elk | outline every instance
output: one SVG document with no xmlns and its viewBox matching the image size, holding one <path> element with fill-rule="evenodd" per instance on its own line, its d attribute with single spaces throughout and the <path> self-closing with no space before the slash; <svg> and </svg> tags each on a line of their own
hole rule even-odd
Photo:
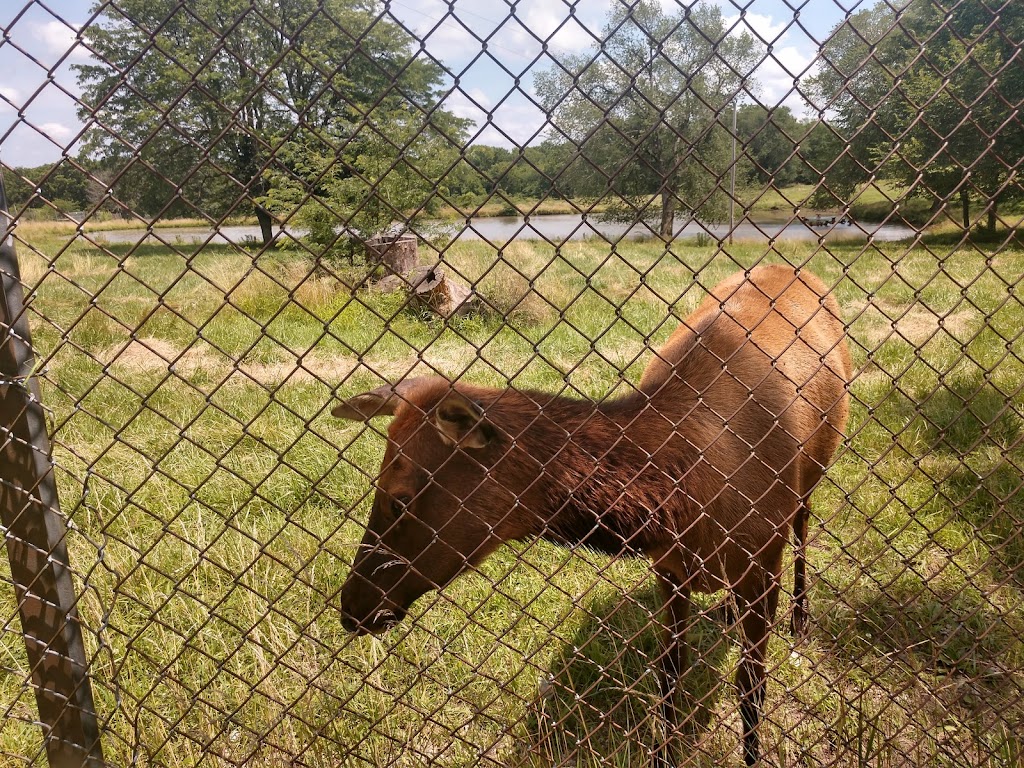
<svg viewBox="0 0 1024 768">
<path fill-rule="evenodd" d="M 662 706 L 670 725 L 676 722 L 677 681 L 688 667 L 687 633 L 691 593 L 730 589 L 743 650 L 737 676 L 746 764 L 759 760 L 758 726 L 764 699 L 767 638 L 777 609 L 784 549 L 792 527 L 795 538 L 793 633 L 801 633 L 807 619 L 804 548 L 812 493 L 842 439 L 847 417 L 851 364 L 838 304 L 817 276 L 786 266 L 760 266 L 720 282 L 656 353 L 636 387 L 626 394 L 597 403 L 533 391 L 485 388 L 434 377 L 415 378 L 351 397 L 332 408 L 333 416 L 359 420 L 393 415 L 367 529 L 341 593 L 343 626 L 357 633 L 378 633 L 399 622 L 416 599 L 480 563 L 502 543 L 537 536 L 569 547 L 584 546 L 613 555 L 647 556 L 651 561 L 665 604 L 664 652 L 660 660 Z"/>
</svg>

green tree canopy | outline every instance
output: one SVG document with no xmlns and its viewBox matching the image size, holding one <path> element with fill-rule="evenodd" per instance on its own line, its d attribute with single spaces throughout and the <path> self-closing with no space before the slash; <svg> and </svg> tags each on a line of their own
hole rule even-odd
<svg viewBox="0 0 1024 768">
<path fill-rule="evenodd" d="M 74 161 L 64 160 L 58 163 L 29 168 L 18 168 L 4 169 L 4 180 L 8 201 L 12 208 L 23 207 L 33 208 L 53 207 L 55 215 L 88 209 L 90 202 L 90 172 Z"/>
<path fill-rule="evenodd" d="M 958 194 L 962 202 L 964 228 L 970 227 L 969 203 L 972 195 L 983 199 L 990 229 L 994 231 L 999 203 L 1024 196 L 1018 168 L 1024 155 L 1024 123 L 1017 114 L 1024 99 L 1024 71 L 1018 61 L 1024 42 L 1024 4 L 1013 2 L 986 3 L 980 0 L 912 0 L 898 12 L 886 6 L 858 12 L 836 28 L 821 53 L 828 66 L 810 83 L 813 94 L 834 111 L 833 129 L 849 143 L 843 161 L 835 163 L 828 173 L 827 186 L 848 197 L 854 185 L 875 175 L 891 178 L 906 186 L 910 194 L 928 197 L 937 209 Z"/>
<path fill-rule="evenodd" d="M 580 149 L 567 175 L 574 175 L 580 187 L 595 196 L 612 198 L 622 215 L 632 219 L 647 217 L 655 200 L 660 200 L 659 234 L 666 239 L 673 235 L 675 210 L 681 209 L 691 216 L 708 219 L 721 215 L 725 196 L 719 192 L 728 169 L 731 138 L 724 123 L 730 103 L 739 96 L 758 57 L 752 37 L 728 31 L 720 8 L 705 2 L 669 12 L 653 0 L 642 0 L 627 7 L 615 4 L 597 46 L 584 54 L 566 57 L 554 68 L 537 76 L 537 91 L 551 118 L 553 138 L 564 138 Z"/>
<path fill-rule="evenodd" d="M 329 248 L 341 243 L 344 251 L 354 245 L 338 226 L 362 239 L 386 231 L 398 219 L 406 224 L 437 212 L 440 202 L 450 202 L 463 191 L 467 170 L 460 155 L 462 122 L 437 113 L 428 117 L 404 105 L 377 104 L 350 125 L 336 126 L 321 134 L 301 140 L 289 140 L 278 153 L 287 170 L 268 172 L 269 191 L 262 201 L 280 217 L 293 220 L 305 229 L 313 243 Z"/>
<path fill-rule="evenodd" d="M 770 109 L 758 104 L 745 104 L 737 110 L 737 137 L 742 143 L 742 158 L 740 165 L 746 183 L 782 187 L 813 180 L 813 173 L 797 150 L 811 129 L 812 124 L 799 120 L 788 107 L 782 106 Z"/>
<path fill-rule="evenodd" d="M 385 134 L 401 114 L 400 136 L 420 125 L 442 121 L 444 113 L 436 109 L 442 69 L 413 52 L 410 37 L 396 24 L 381 17 L 369 0 L 124 0 L 115 4 L 97 2 L 101 20 L 82 32 L 102 63 L 77 67 L 84 94 L 82 116 L 91 123 L 87 149 L 115 179 L 115 194 L 128 209 L 150 215 L 197 214 L 216 217 L 233 212 L 255 212 L 268 242 L 273 230 L 267 203 L 272 179 L 290 178 L 312 195 L 317 192 L 316 178 L 303 178 L 301 171 L 323 171 L 315 159 L 331 155 L 361 156 L 366 135 Z M 346 176 L 371 199 L 377 190 L 355 162 L 331 174 Z M 390 158 L 397 158 L 404 144 L 400 137 L 389 145 Z M 316 155 L 311 162 L 300 164 L 303 150 Z"/>
<path fill-rule="evenodd" d="M 484 145 L 475 145 L 468 147 L 464 155 L 466 164 L 479 178 L 480 187 L 489 195 L 499 194 L 509 197 L 536 199 L 549 196 L 564 198 L 575 196 L 577 191 L 565 171 L 576 149 L 566 141 L 559 142 L 548 140 L 540 144 L 515 150 Z"/>
</svg>

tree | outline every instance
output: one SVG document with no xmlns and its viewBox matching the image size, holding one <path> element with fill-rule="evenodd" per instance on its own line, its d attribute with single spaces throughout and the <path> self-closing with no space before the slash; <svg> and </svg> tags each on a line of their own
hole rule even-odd
<svg viewBox="0 0 1024 768">
<path fill-rule="evenodd" d="M 12 208 L 19 207 L 37 208 L 53 206 L 61 213 L 83 210 L 88 207 L 89 176 L 88 171 L 78 167 L 73 161 L 65 160 L 54 165 L 45 165 L 32 168 L 14 168 L 8 173 L 4 173 L 8 201 Z"/>
<path fill-rule="evenodd" d="M 646 215 L 656 197 L 660 200 L 659 234 L 667 239 L 673 236 L 675 211 L 681 207 L 690 216 L 706 219 L 720 215 L 725 201 L 720 182 L 729 169 L 731 136 L 723 121 L 729 104 L 737 98 L 757 60 L 754 41 L 749 35 L 727 32 L 720 8 L 703 2 L 668 13 L 655 0 L 642 0 L 628 7 L 614 6 L 599 45 L 587 54 L 565 57 L 558 66 L 537 76 L 537 90 L 552 122 L 554 138 L 564 138 L 580 149 L 574 164 L 575 179 L 597 196 L 611 195 L 619 213 L 631 219 Z"/>
<path fill-rule="evenodd" d="M 746 104 L 739 108 L 737 114 L 737 138 L 742 142 L 744 160 L 741 164 L 746 183 L 782 187 L 812 179 L 812 172 L 802 157 L 797 152 L 797 147 L 811 129 L 811 125 L 798 120 L 788 107 L 782 106 L 770 110 L 759 104 Z"/>
<path fill-rule="evenodd" d="M 503 176 L 515 162 L 515 155 L 510 149 L 485 145 L 474 145 L 467 148 L 464 156 L 466 161 L 480 177 L 485 191 L 489 196 L 495 193 Z"/>
<path fill-rule="evenodd" d="M 1024 124 L 1014 116 L 1024 98 L 1024 76 L 1017 62 L 1024 39 L 1024 5 L 1013 2 L 989 4 L 980 0 L 912 0 L 898 14 L 888 8 L 861 11 L 835 29 L 821 54 L 831 65 L 814 79 L 811 91 L 835 108 L 837 130 L 845 135 L 857 167 L 835 169 L 828 184 L 844 189 L 873 175 L 888 177 L 907 187 L 910 194 L 930 198 L 936 210 L 959 194 L 964 229 L 970 228 L 970 200 L 972 192 L 984 199 L 989 231 L 995 230 L 999 203 L 1024 196 L 1017 170 L 1024 155 Z"/>
<path fill-rule="evenodd" d="M 863 178 L 863 169 L 850 153 L 848 141 L 835 124 L 820 119 L 812 122 L 799 144 L 799 156 L 807 168 L 805 182 L 818 185 L 810 198 L 810 204 L 814 206 L 829 207 L 845 205 L 852 195 L 857 183 Z"/>
<path fill-rule="evenodd" d="M 285 219 L 295 221 L 308 232 L 310 241 L 327 248 L 341 243 L 351 254 L 353 243 L 337 230 L 340 221 L 349 232 L 363 239 L 387 230 L 397 218 L 409 223 L 436 212 L 441 201 L 448 201 L 462 190 L 449 189 L 449 181 L 458 188 L 463 182 L 464 171 L 458 149 L 463 122 L 436 114 L 428 118 L 404 105 L 376 104 L 352 125 L 336 126 L 313 141 L 288 141 L 278 155 L 289 170 L 267 174 L 271 189 L 262 202 Z M 438 127 L 446 122 L 448 131 Z"/>
<path fill-rule="evenodd" d="M 813 106 L 827 113 L 830 119 L 818 124 L 807 141 L 815 151 L 801 153 L 813 155 L 812 165 L 824 176 L 823 186 L 815 196 L 816 203 L 844 203 L 850 200 L 858 184 L 871 177 L 874 167 L 871 148 L 884 142 L 885 134 L 871 117 L 874 111 L 892 92 L 893 74 L 875 54 L 889 37 L 900 33 L 890 6 L 881 4 L 858 12 L 834 28 L 819 54 L 820 72 L 808 81 L 807 88 L 812 94 Z"/>
<path fill-rule="evenodd" d="M 299 146 L 325 154 L 352 143 L 366 122 L 389 119 L 403 106 L 422 116 L 433 114 L 443 70 L 411 52 L 409 36 L 397 25 L 380 18 L 370 0 L 122 0 L 115 4 L 96 2 L 103 23 L 90 25 L 82 34 L 103 63 L 78 66 L 78 76 L 83 89 L 82 117 L 92 125 L 86 148 L 115 179 L 116 195 L 135 210 L 157 216 L 191 212 L 218 217 L 234 212 L 255 212 L 266 243 L 272 239 L 272 216 L 267 206 L 271 180 L 287 177 Z M 372 183 L 364 181 L 363 191 L 373 197 Z"/>
<path fill-rule="evenodd" d="M 468 148 L 465 154 L 465 162 L 479 176 L 483 189 L 490 195 L 497 193 L 510 197 L 537 199 L 547 196 L 562 198 L 572 197 L 575 190 L 565 171 L 575 152 L 570 143 L 545 140 L 541 144 L 513 150 L 483 145 L 475 145 Z"/>
</svg>

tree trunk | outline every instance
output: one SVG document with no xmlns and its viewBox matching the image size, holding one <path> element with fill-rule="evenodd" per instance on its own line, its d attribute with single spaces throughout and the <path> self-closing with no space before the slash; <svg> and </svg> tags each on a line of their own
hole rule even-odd
<svg viewBox="0 0 1024 768">
<path fill-rule="evenodd" d="M 667 241 L 672 239 L 674 232 L 674 223 L 675 203 L 674 196 L 667 189 L 662 192 L 661 201 L 661 216 L 659 232 L 661 239 Z"/>
<path fill-rule="evenodd" d="M 274 238 L 273 227 L 273 220 L 268 211 L 259 205 L 254 205 L 256 217 L 260 227 L 264 246 L 269 246 L 272 242 Z"/>
<path fill-rule="evenodd" d="M 994 235 L 996 230 L 997 220 L 997 202 L 993 199 L 990 203 L 988 208 L 987 215 L 986 230 L 989 235 Z"/>
<path fill-rule="evenodd" d="M 387 269 L 390 274 L 403 276 L 409 274 L 418 264 L 418 241 L 414 235 L 401 235 L 399 236 L 377 236 L 364 242 L 368 258 L 372 263 L 381 264 Z"/>
<path fill-rule="evenodd" d="M 961 188 L 960 192 L 962 209 L 963 227 L 965 231 L 970 231 L 970 206 L 969 193 L 966 188 Z"/>
<path fill-rule="evenodd" d="M 248 198 L 253 204 L 257 221 L 260 227 L 264 248 L 272 243 L 274 238 L 273 227 L 273 220 L 269 212 L 260 202 L 269 191 L 269 184 L 259 161 L 259 148 L 256 140 L 252 134 L 246 134 L 239 139 L 235 152 L 239 169 L 249 180 L 247 187 Z"/>
</svg>

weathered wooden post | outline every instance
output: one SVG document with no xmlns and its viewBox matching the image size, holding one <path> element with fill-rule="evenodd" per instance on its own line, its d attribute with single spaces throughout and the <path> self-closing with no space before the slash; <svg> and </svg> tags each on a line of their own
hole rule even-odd
<svg viewBox="0 0 1024 768">
<path fill-rule="evenodd" d="M 13 237 L 9 232 L 11 221 L 0 174 L 0 310 L 0 516 L 42 730 L 50 768 L 100 768 L 104 764 L 80 623 L 65 541 L 67 527 L 59 509 L 49 443 L 38 383 L 33 376 L 34 359 Z"/>
</svg>

